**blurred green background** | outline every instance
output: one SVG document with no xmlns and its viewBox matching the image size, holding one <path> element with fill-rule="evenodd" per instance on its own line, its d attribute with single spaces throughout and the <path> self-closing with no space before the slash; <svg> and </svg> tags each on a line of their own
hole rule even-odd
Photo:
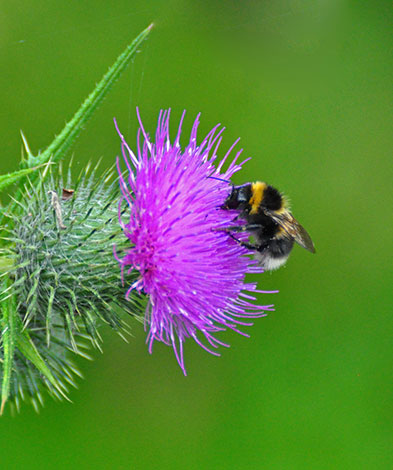
<svg viewBox="0 0 393 470">
<path fill-rule="evenodd" d="M 294 214 L 312 235 L 318 251 L 315 257 L 297 247 L 285 268 L 258 277 L 260 289 L 281 289 L 273 298 L 277 310 L 248 329 L 251 339 L 228 333 L 220 337 L 232 344 L 218 360 L 188 341 L 186 345 L 187 378 L 182 375 L 170 348 L 157 344 L 151 357 L 146 350 L 143 327 L 133 324 L 134 337 L 127 345 L 110 331 L 105 332 L 104 352 L 93 363 L 79 362 L 86 378 L 71 395 L 74 405 L 48 400 L 38 416 L 27 403 L 14 419 L 7 413 L 0 421 L 1 469 L 350 469 L 393 469 L 392 440 L 393 403 L 392 332 L 390 288 L 392 119 L 392 2 L 343 0 L 209 1 L 156 0 L 152 1 L 19 1 L 0 3 L 0 109 L 1 171 L 15 169 L 20 156 L 19 128 L 24 130 L 33 150 L 43 149 L 62 127 L 124 47 L 153 20 L 157 24 L 148 42 L 99 110 L 73 149 L 77 167 L 102 156 L 108 166 L 120 150 L 112 119 L 114 115 L 131 143 L 136 139 L 135 105 L 139 105 L 146 128 L 153 132 L 160 108 L 172 107 L 172 131 L 183 109 L 188 111 L 185 128 L 187 133 L 197 112 L 202 112 L 200 137 L 219 121 L 226 126 L 222 152 L 240 135 L 244 154 L 253 158 L 234 182 L 264 179 L 290 195 Z M 261 296 L 262 303 L 271 303 L 272 296 Z"/>
</svg>

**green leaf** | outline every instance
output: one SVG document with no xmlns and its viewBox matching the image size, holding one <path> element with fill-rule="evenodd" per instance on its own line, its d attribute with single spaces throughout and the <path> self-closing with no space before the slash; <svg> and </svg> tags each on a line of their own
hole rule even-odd
<svg viewBox="0 0 393 470">
<path fill-rule="evenodd" d="M 112 86 L 122 73 L 135 55 L 139 47 L 148 36 L 154 24 L 151 24 L 143 31 L 137 37 L 119 56 L 115 62 L 109 69 L 75 114 L 72 119 L 68 122 L 60 133 L 54 140 L 42 153 L 35 157 L 30 154 L 26 160 L 21 165 L 29 168 L 38 164 L 46 163 L 52 158 L 52 162 L 58 162 L 65 154 L 71 145 L 72 145 L 87 122 L 109 91 Z"/>
<path fill-rule="evenodd" d="M 20 170 L 10 173 L 4 175 L 0 175 L 0 191 L 5 189 L 7 187 L 15 183 L 21 179 L 26 176 L 43 166 L 44 165 L 40 165 L 33 167 Z"/>
<path fill-rule="evenodd" d="M 48 381 L 58 393 L 68 400 L 64 389 L 64 385 L 56 379 L 33 343 L 27 330 L 23 330 L 23 326 L 16 309 L 16 302 L 14 294 L 9 294 L 9 297 L 1 300 L 2 313 L 1 324 L 1 335 L 3 354 L 3 362 L 2 366 L 3 374 L 1 388 L 1 396 L 0 415 L 3 414 L 4 408 L 10 394 L 10 387 L 12 376 L 15 349 L 17 348 L 38 370 Z M 8 279 L 3 284 L 2 296 L 6 295 L 10 288 Z"/>
<path fill-rule="evenodd" d="M 4 408 L 9 396 L 15 345 L 16 330 L 15 326 L 16 310 L 16 304 L 14 295 L 11 295 L 8 299 L 1 302 L 2 310 L 1 327 L 3 350 L 3 375 L 1 387 L 1 398 L 0 415 L 2 415 Z M 6 280 L 2 285 L 6 289 L 10 280 Z"/>
<path fill-rule="evenodd" d="M 16 346 L 19 350 L 40 372 L 48 381 L 63 397 L 69 401 L 62 388 L 60 383 L 56 379 L 35 346 L 31 339 L 27 330 L 23 330 L 19 329 L 17 336 L 16 337 Z M 18 317 L 19 328 L 21 327 L 21 322 Z"/>
</svg>

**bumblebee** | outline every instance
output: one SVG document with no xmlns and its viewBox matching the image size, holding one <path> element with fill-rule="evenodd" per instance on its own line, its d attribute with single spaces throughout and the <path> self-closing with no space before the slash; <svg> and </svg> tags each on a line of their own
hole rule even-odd
<svg viewBox="0 0 393 470">
<path fill-rule="evenodd" d="M 266 270 L 275 270 L 284 264 L 287 260 L 295 242 L 312 253 L 316 252 L 311 238 L 305 229 L 298 223 L 289 210 L 287 199 L 275 188 L 263 182 L 258 181 L 238 186 L 233 186 L 230 194 L 221 208 L 227 210 L 234 210 L 240 212 L 233 221 L 240 221 L 244 223 L 219 229 L 227 232 L 232 238 L 243 246 L 255 252 L 255 256 L 261 266 Z M 248 232 L 254 239 L 256 243 L 250 243 L 239 240 L 233 233 Z"/>
</svg>

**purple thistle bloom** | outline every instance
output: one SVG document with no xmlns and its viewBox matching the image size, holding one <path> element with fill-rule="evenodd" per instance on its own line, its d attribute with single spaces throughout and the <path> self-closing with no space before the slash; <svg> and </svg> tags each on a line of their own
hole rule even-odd
<svg viewBox="0 0 393 470">
<path fill-rule="evenodd" d="M 253 325 L 250 321 L 243 321 L 263 316 L 273 307 L 255 305 L 256 283 L 245 283 L 245 274 L 262 270 L 247 255 L 249 251 L 237 243 L 224 231 L 215 230 L 232 224 L 235 213 L 220 208 L 231 189 L 231 185 L 227 180 L 240 169 L 243 163 L 237 163 L 241 149 L 224 172 L 223 166 L 237 142 L 233 144 L 216 168 L 214 164 L 224 128 L 214 127 L 203 140 L 201 144 L 197 145 L 197 132 L 200 116 L 195 120 L 187 147 L 182 151 L 179 143 L 184 113 L 181 119 L 175 141 L 171 143 L 169 133 L 169 111 L 160 111 L 154 144 L 144 129 L 137 111 L 140 127 L 138 134 L 138 155 L 134 154 L 117 128 L 122 144 L 122 154 L 128 170 L 128 177 L 123 177 L 117 160 L 121 191 L 130 208 L 129 218 L 125 224 L 119 215 L 120 223 L 131 245 L 123 258 L 117 257 L 123 271 L 139 270 L 140 278 L 128 288 L 127 297 L 133 289 L 144 292 L 148 297 L 145 319 L 145 327 L 148 331 L 147 342 L 151 353 L 154 340 L 172 345 L 178 362 L 184 373 L 183 344 L 186 338 L 191 337 L 203 348 L 214 355 L 220 355 L 213 349 L 228 345 L 215 338 L 214 334 L 228 328 L 247 336 L 238 330 L 239 325 Z M 201 335 L 205 340 L 205 344 L 200 340 Z"/>
</svg>

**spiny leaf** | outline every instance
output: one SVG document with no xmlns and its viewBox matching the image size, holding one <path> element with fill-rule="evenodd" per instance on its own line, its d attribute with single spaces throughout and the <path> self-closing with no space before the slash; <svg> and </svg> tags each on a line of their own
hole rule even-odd
<svg viewBox="0 0 393 470">
<path fill-rule="evenodd" d="M 105 97 L 137 52 L 139 47 L 148 36 L 154 25 L 153 22 L 136 37 L 134 41 L 120 54 L 115 62 L 109 69 L 80 107 L 73 117 L 45 150 L 37 156 L 33 156 L 23 132 L 21 134 L 27 156 L 20 164 L 20 167 L 24 170 L 34 171 L 33 168 L 51 162 L 55 163 L 59 162 L 76 139 L 88 121 Z M 14 197 L 14 201 L 10 203 L 7 211 L 11 213 L 15 211 L 15 207 L 16 201 L 20 201 L 21 195 L 21 191 L 17 191 Z M 4 211 L 0 210 L 0 227 L 4 222 Z M 33 182 L 37 181 L 34 174 L 30 177 Z M 42 180 L 47 175 L 44 171 Z"/>
<path fill-rule="evenodd" d="M 16 337 L 16 345 L 21 352 L 40 372 L 49 382 L 63 397 L 69 401 L 68 397 L 66 396 L 59 383 L 54 376 L 51 371 L 48 367 L 32 341 L 27 330 L 19 332 Z M 20 319 L 19 321 L 20 325 L 21 325 Z"/>
<path fill-rule="evenodd" d="M 69 122 L 65 126 L 58 136 L 54 140 L 41 154 L 36 157 L 30 155 L 24 165 L 31 167 L 39 164 L 48 162 L 51 157 L 54 162 L 58 162 L 63 156 L 76 139 L 86 123 L 103 100 L 107 93 L 135 55 L 139 47 L 149 34 L 154 24 L 150 24 L 145 30 L 141 32 L 133 42 L 120 54 L 115 62 L 109 69 Z"/>
<path fill-rule="evenodd" d="M 16 333 L 16 327 L 15 322 L 16 314 L 16 305 L 14 296 L 10 296 L 7 300 L 3 300 L 1 304 L 2 308 L 2 318 L 0 324 L 1 324 L 2 332 L 1 339 L 2 337 L 3 357 L 3 376 L 1 388 L 1 398 L 0 415 L 3 414 L 4 407 L 9 397 L 13 363 Z M 8 279 L 3 282 L 3 287 L 7 288 L 10 281 Z"/>
<path fill-rule="evenodd" d="M 39 165 L 33 167 L 20 170 L 10 173 L 4 175 L 0 175 L 0 191 L 17 182 L 21 179 L 26 176 L 43 166 L 44 165 Z"/>
</svg>

